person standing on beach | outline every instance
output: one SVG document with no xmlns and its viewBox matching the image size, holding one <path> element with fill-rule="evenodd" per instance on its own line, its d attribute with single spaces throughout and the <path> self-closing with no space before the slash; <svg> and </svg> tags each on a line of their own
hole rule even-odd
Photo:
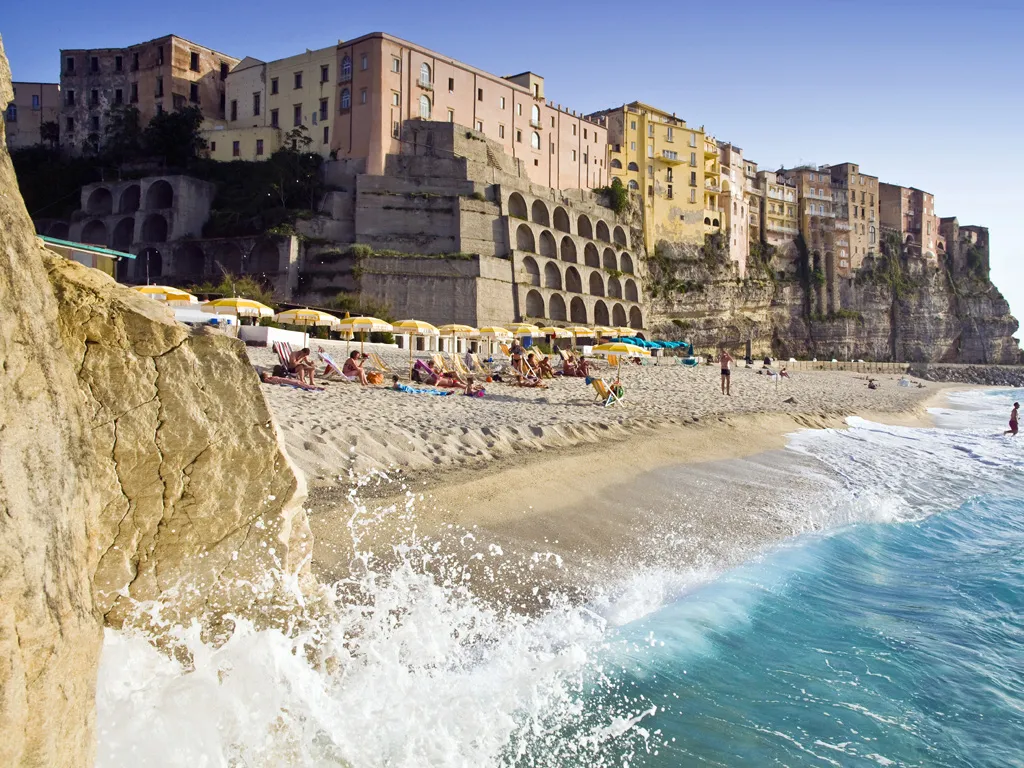
<svg viewBox="0 0 1024 768">
<path fill-rule="evenodd" d="M 733 359 L 727 350 L 723 347 L 720 355 L 721 377 L 721 389 L 722 393 L 731 396 L 730 379 L 731 381 L 731 365 Z"/>
<path fill-rule="evenodd" d="M 1009 418 L 1009 425 L 1010 429 L 1004 432 L 1004 435 L 1009 434 L 1015 436 L 1018 434 L 1018 420 L 1019 402 L 1015 402 Z"/>
</svg>

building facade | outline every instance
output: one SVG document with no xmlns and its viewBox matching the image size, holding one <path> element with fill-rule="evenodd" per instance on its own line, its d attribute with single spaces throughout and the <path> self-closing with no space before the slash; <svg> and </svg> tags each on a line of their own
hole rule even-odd
<svg viewBox="0 0 1024 768">
<path fill-rule="evenodd" d="M 842 275 L 848 275 L 859 268 L 868 254 L 878 252 L 879 186 L 878 178 L 861 173 L 859 166 L 851 162 L 830 166 L 831 185 L 835 218 L 835 236 L 834 245 L 836 250 L 837 268 Z"/>
<path fill-rule="evenodd" d="M 939 221 L 934 212 L 934 196 L 921 190 L 883 183 L 879 183 L 879 216 L 881 227 L 886 230 L 898 233 L 905 252 L 931 262 L 936 262 L 937 245 L 939 236 Z"/>
<path fill-rule="evenodd" d="M 717 168 L 717 145 L 705 135 L 703 128 L 693 128 L 675 115 L 639 102 L 632 102 L 618 107 L 591 114 L 590 118 L 607 128 L 609 145 L 609 172 L 612 178 L 619 178 L 627 188 L 641 194 L 643 201 L 645 246 L 651 253 L 658 242 L 703 244 L 705 235 L 722 229 L 722 213 L 717 207 L 721 181 Z M 708 148 L 715 145 L 715 166 L 709 174 Z M 709 200 L 715 207 L 709 209 Z"/>
<path fill-rule="evenodd" d="M 326 156 L 330 155 L 333 126 L 336 112 L 337 46 L 325 48 L 270 62 L 247 57 L 237 64 L 227 76 L 225 119 L 208 123 L 204 135 L 208 142 L 209 156 L 218 161 L 265 159 L 287 140 L 294 142 L 297 149 L 300 138 L 287 139 L 291 131 L 310 140 L 305 149 Z"/>
<path fill-rule="evenodd" d="M 124 48 L 94 49 L 67 49 L 61 51 L 61 76 L 60 143 L 65 149 L 75 152 L 98 148 L 103 142 L 110 110 L 122 104 L 137 107 L 143 128 L 157 114 L 191 105 L 199 107 L 207 118 L 223 118 L 225 106 L 225 78 L 239 60 L 176 36 L 171 35 Z"/>
<path fill-rule="evenodd" d="M 831 185 L 831 175 L 827 169 L 822 169 L 812 166 L 804 166 L 780 171 L 781 176 L 795 185 L 797 193 L 800 230 L 809 256 L 811 269 L 822 272 L 834 270 L 832 262 L 834 255 L 835 216 Z"/>
<path fill-rule="evenodd" d="M 757 186 L 761 193 L 760 213 L 761 241 L 775 248 L 779 255 L 778 263 L 787 271 L 794 269 L 798 253 L 796 242 L 800 234 L 799 203 L 796 184 L 780 173 L 765 171 L 757 171 Z"/>
<path fill-rule="evenodd" d="M 608 184 L 606 161 L 607 131 L 600 125 L 545 99 L 543 78 L 531 72 L 505 77 L 493 75 L 409 42 L 381 33 L 373 33 L 337 45 L 337 93 L 331 149 L 338 159 L 364 159 L 367 174 L 383 174 L 387 156 L 401 153 L 402 124 L 408 119 L 447 122 L 470 128 L 500 146 L 505 153 L 523 162 L 530 181 L 556 189 L 590 189 Z"/>
<path fill-rule="evenodd" d="M 747 230 L 749 243 L 760 243 L 762 239 L 761 224 L 763 201 L 763 194 L 758 177 L 758 164 L 750 160 L 743 159 L 744 185 L 744 195 L 747 205 L 748 226 Z"/>
<path fill-rule="evenodd" d="M 44 143 L 44 124 L 48 123 L 56 125 L 60 108 L 60 86 L 55 83 L 39 83 L 13 82 L 14 98 L 7 106 L 4 112 L 7 145 L 12 149 L 31 146 Z"/>
<path fill-rule="evenodd" d="M 719 201 L 723 214 L 728 239 L 727 244 L 730 257 L 737 266 L 740 276 L 744 276 L 750 249 L 750 219 L 749 208 L 750 204 L 747 191 L 746 165 L 743 158 L 742 149 L 729 143 L 719 142 L 721 190 Z"/>
</svg>

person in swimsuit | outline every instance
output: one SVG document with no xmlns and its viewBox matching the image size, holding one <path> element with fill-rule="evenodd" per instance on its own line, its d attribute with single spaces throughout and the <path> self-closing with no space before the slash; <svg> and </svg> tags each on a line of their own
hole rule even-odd
<svg viewBox="0 0 1024 768">
<path fill-rule="evenodd" d="M 310 351 L 308 347 L 291 353 L 288 364 L 288 370 L 296 375 L 300 382 L 313 386 L 314 382 L 313 378 L 315 370 L 315 366 L 310 357 Z"/>
<path fill-rule="evenodd" d="M 358 380 L 361 384 L 365 386 L 369 384 L 366 374 L 362 366 L 362 362 L 357 351 L 352 351 L 350 355 L 343 365 L 342 374 L 349 379 Z"/>
<path fill-rule="evenodd" d="M 1009 434 L 1016 436 L 1018 433 L 1018 417 L 1019 403 L 1015 402 L 1010 415 L 1009 424 L 1010 429 L 1004 432 L 1004 435 Z"/>
<path fill-rule="evenodd" d="M 730 382 L 731 376 L 731 365 L 733 359 L 727 350 L 723 347 L 720 355 L 721 377 L 721 389 L 722 393 L 731 396 Z"/>
</svg>

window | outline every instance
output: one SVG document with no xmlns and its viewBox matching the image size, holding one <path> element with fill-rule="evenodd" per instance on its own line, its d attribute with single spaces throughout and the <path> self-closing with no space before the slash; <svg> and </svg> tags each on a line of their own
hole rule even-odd
<svg viewBox="0 0 1024 768">
<path fill-rule="evenodd" d="M 663 150 L 663 154 L 666 159 L 674 159 L 672 160 L 678 159 L 677 153 L 675 151 Z"/>
<path fill-rule="evenodd" d="M 258 92 L 253 93 L 253 116 L 259 116 L 261 112 L 261 94 Z"/>
<path fill-rule="evenodd" d="M 189 96 L 190 102 L 195 103 L 200 103 L 199 87 L 198 83 L 190 83 L 190 92 Z"/>
<path fill-rule="evenodd" d="M 90 70 L 94 73 L 99 72 L 99 58 L 94 56 L 90 58 Z"/>
<path fill-rule="evenodd" d="M 220 67 L 220 80 L 226 80 L 227 76 L 229 72 L 229 65 L 225 62 L 221 62 Z"/>
<path fill-rule="evenodd" d="M 654 134 L 654 125 L 649 123 L 648 128 L 648 136 L 653 138 Z"/>
<path fill-rule="evenodd" d="M 368 54 L 362 53 L 360 59 L 360 67 L 361 71 L 366 71 L 368 68 Z"/>
<path fill-rule="evenodd" d="M 424 86 L 430 86 L 432 82 L 431 75 L 431 67 L 425 62 L 421 64 L 420 71 L 420 84 Z"/>
<path fill-rule="evenodd" d="M 14 103 L 10 103 L 6 111 L 5 120 L 8 122 L 17 122 L 17 107 Z"/>
<path fill-rule="evenodd" d="M 455 83 L 454 78 L 448 78 L 448 89 L 449 93 L 453 93 L 454 91 L 454 87 Z"/>
<path fill-rule="evenodd" d="M 498 132 L 499 138 L 504 140 L 505 136 L 505 126 L 503 125 L 499 125 Z"/>
<path fill-rule="evenodd" d="M 302 125 L 302 104 L 297 104 L 293 106 L 293 126 L 298 127 Z"/>
<path fill-rule="evenodd" d="M 630 149 L 631 151 L 635 151 L 636 149 L 636 143 L 635 141 L 631 141 L 630 144 Z"/>
<path fill-rule="evenodd" d="M 454 110 L 449 108 L 447 111 L 448 111 L 448 122 L 450 123 L 454 123 L 455 121 L 455 115 Z"/>
<path fill-rule="evenodd" d="M 66 130 L 69 132 L 73 132 L 75 127 L 74 118 L 70 117 L 66 117 Z"/>
<path fill-rule="evenodd" d="M 572 135 L 575 136 L 577 135 L 577 125 L 574 123 L 572 126 Z M 635 148 L 635 144 L 634 147 L 632 148 Z"/>
<path fill-rule="evenodd" d="M 392 57 L 392 62 L 391 71 L 394 73 L 401 73 L 401 60 L 396 57 Z"/>
<path fill-rule="evenodd" d="M 400 123 L 394 120 L 392 130 L 392 135 L 397 139 L 400 135 Z"/>
<path fill-rule="evenodd" d="M 162 97 L 164 94 L 163 78 L 159 76 L 156 80 L 156 97 Z"/>
<path fill-rule="evenodd" d="M 98 116 L 90 116 L 90 127 L 91 131 L 95 132 L 99 131 L 100 123 Z"/>
<path fill-rule="evenodd" d="M 666 181 L 668 182 L 672 182 L 673 180 L 673 172 L 671 168 L 668 168 L 666 174 Z"/>
<path fill-rule="evenodd" d="M 531 147 L 536 150 L 541 150 L 541 143 L 540 136 L 538 132 L 534 131 L 531 135 Z"/>
<path fill-rule="evenodd" d="M 577 151 L 572 149 L 571 153 L 571 157 L 574 162 L 577 160 Z"/>
<path fill-rule="evenodd" d="M 75 71 L 75 61 L 73 57 L 66 57 L 66 64 L 65 68 L 67 73 L 72 75 Z"/>
<path fill-rule="evenodd" d="M 329 126 L 324 125 L 322 129 L 322 144 L 329 144 Z"/>
<path fill-rule="evenodd" d="M 478 120 L 475 124 L 475 129 L 479 132 L 483 132 L 484 128 L 483 127 L 483 122 Z M 453 113 L 450 109 L 449 112 L 453 114 Z"/>
<path fill-rule="evenodd" d="M 812 172 L 809 176 L 811 182 L 812 180 L 812 182 L 816 181 L 816 175 L 813 173 Z"/>
<path fill-rule="evenodd" d="M 531 111 L 531 120 L 532 124 L 538 127 L 540 126 L 540 111 L 538 105 L 533 105 Z"/>
<path fill-rule="evenodd" d="M 871 245 L 875 244 L 876 240 L 876 230 L 874 226 L 869 227 L 869 241 Z"/>
<path fill-rule="evenodd" d="M 123 57 L 119 55 L 115 57 L 115 71 L 123 71 Z"/>
<path fill-rule="evenodd" d="M 673 199 L 673 186 L 670 184 L 668 184 L 667 187 L 666 197 L 669 199 Z"/>
<path fill-rule="evenodd" d="M 157 66 L 162 66 L 164 63 L 164 53 L 163 46 L 158 46 L 157 53 L 157 61 L 156 59 Z"/>
<path fill-rule="evenodd" d="M 264 153 L 264 139 L 256 139 L 256 155 L 261 157 Z"/>
<path fill-rule="evenodd" d="M 350 89 L 346 88 L 341 91 L 340 102 L 340 110 L 346 110 L 350 109 L 351 105 L 351 95 L 349 90 Z"/>
<path fill-rule="evenodd" d="M 588 154 L 584 152 L 583 156 L 583 160 L 582 161 L 584 165 L 588 164 L 589 160 L 588 159 Z"/>
<path fill-rule="evenodd" d="M 584 140 L 586 140 L 588 136 L 588 132 L 586 128 L 584 128 L 583 135 Z"/>
<path fill-rule="evenodd" d="M 555 126 L 555 117 L 553 116 L 551 116 L 550 121 L 550 125 L 553 129 Z"/>
<path fill-rule="evenodd" d="M 303 85 L 303 72 L 299 71 L 294 73 L 294 89 L 301 89 Z"/>
<path fill-rule="evenodd" d="M 419 105 L 420 117 L 429 120 L 431 117 L 431 102 L 429 97 L 425 94 L 420 97 Z"/>
<path fill-rule="evenodd" d="M 123 104 L 123 89 L 115 89 L 115 104 Z M 33 103 L 35 104 L 36 97 L 33 97 Z"/>
<path fill-rule="evenodd" d="M 328 120 L 328 99 L 325 98 L 320 100 L 319 105 L 319 116 L 320 120 Z"/>
<path fill-rule="evenodd" d="M 279 127 L 279 109 L 274 109 L 270 111 L 270 121 L 271 127 L 275 128 Z"/>
<path fill-rule="evenodd" d="M 240 142 L 235 140 L 232 144 L 232 157 L 240 157 Z"/>
<path fill-rule="evenodd" d="M 32 110 L 40 110 L 40 99 L 39 95 L 32 95 Z"/>
<path fill-rule="evenodd" d="M 210 149 L 211 153 L 215 153 L 216 151 L 216 141 L 211 141 L 210 144 Z"/>
<path fill-rule="evenodd" d="M 697 187 L 697 180 L 696 176 L 697 176 L 696 172 L 691 172 L 690 175 L 689 185 L 692 187 Z"/>
<path fill-rule="evenodd" d="M 134 104 L 138 102 L 138 84 L 133 82 L 130 86 L 130 102 Z"/>
<path fill-rule="evenodd" d="M 824 210 L 824 205 L 820 204 L 818 206 L 818 214 L 823 215 L 825 211 Z"/>
<path fill-rule="evenodd" d="M 654 165 L 647 165 L 647 172 L 649 176 L 654 176 Z M 631 163 L 630 166 L 631 166 L 630 171 L 636 168 L 635 164 Z"/>
<path fill-rule="evenodd" d="M 691 152 L 690 157 L 690 163 L 691 167 L 692 167 L 696 166 L 697 162 L 696 161 L 696 154 L 695 152 Z"/>
<path fill-rule="evenodd" d="M 367 104 L 368 100 L 368 92 L 366 88 L 362 88 L 360 92 L 360 104 Z"/>
<path fill-rule="evenodd" d="M 522 117 L 522 103 L 517 103 L 519 104 L 516 104 L 517 115 Z"/>
<path fill-rule="evenodd" d="M 279 93 L 279 78 L 271 78 L 271 94 L 275 95 Z"/>
<path fill-rule="evenodd" d="M 90 91 L 90 106 L 99 106 L 99 91 L 95 89 Z"/>
<path fill-rule="evenodd" d="M 237 100 L 232 100 L 230 103 L 230 121 L 238 121 L 238 105 Z"/>
<path fill-rule="evenodd" d="M 517 143 L 521 143 L 522 141 L 522 131 L 517 129 L 515 132 L 515 139 Z"/>
<path fill-rule="evenodd" d="M 673 128 L 668 126 L 667 130 L 666 139 L 669 143 L 673 141 Z"/>
<path fill-rule="evenodd" d="M 647 148 L 647 154 L 648 158 L 650 158 L 654 156 L 654 149 L 653 145 L 648 145 Z"/>
<path fill-rule="evenodd" d="M 631 121 L 630 124 L 630 128 L 635 131 L 637 129 L 637 125 L 636 121 Z"/>
<path fill-rule="evenodd" d="M 480 101 L 484 101 L 483 90 L 482 88 L 478 88 L 477 100 Z"/>
<path fill-rule="evenodd" d="M 689 146 L 693 147 L 697 147 L 696 140 L 696 135 L 693 133 L 690 134 L 690 139 Z"/>
<path fill-rule="evenodd" d="M 398 92 L 393 92 L 391 102 L 392 106 L 399 106 L 400 102 L 400 96 Z"/>
</svg>

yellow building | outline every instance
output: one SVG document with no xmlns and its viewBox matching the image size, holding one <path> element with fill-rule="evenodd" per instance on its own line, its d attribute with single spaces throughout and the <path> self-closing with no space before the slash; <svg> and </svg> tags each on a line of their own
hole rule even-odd
<svg viewBox="0 0 1024 768">
<path fill-rule="evenodd" d="M 722 214 L 718 207 L 721 182 L 717 143 L 700 128 L 692 128 L 674 115 L 637 101 L 589 115 L 608 130 L 610 176 L 643 196 L 645 247 L 651 253 L 659 241 L 702 244 L 705 234 L 719 231 L 722 226 Z M 713 158 L 708 156 L 709 148 L 713 148 Z"/>
<path fill-rule="evenodd" d="M 293 129 L 301 128 L 311 141 L 307 150 L 328 156 L 331 146 L 331 133 L 335 114 L 341 108 L 348 109 L 352 104 L 337 104 L 337 83 L 351 80 L 352 72 L 338 72 L 337 45 L 270 62 L 247 57 L 231 70 L 226 80 L 226 120 L 205 125 L 204 137 L 208 140 L 210 157 L 220 161 L 265 159 L 279 148 Z M 343 89 L 344 99 L 360 98 Z"/>
</svg>

